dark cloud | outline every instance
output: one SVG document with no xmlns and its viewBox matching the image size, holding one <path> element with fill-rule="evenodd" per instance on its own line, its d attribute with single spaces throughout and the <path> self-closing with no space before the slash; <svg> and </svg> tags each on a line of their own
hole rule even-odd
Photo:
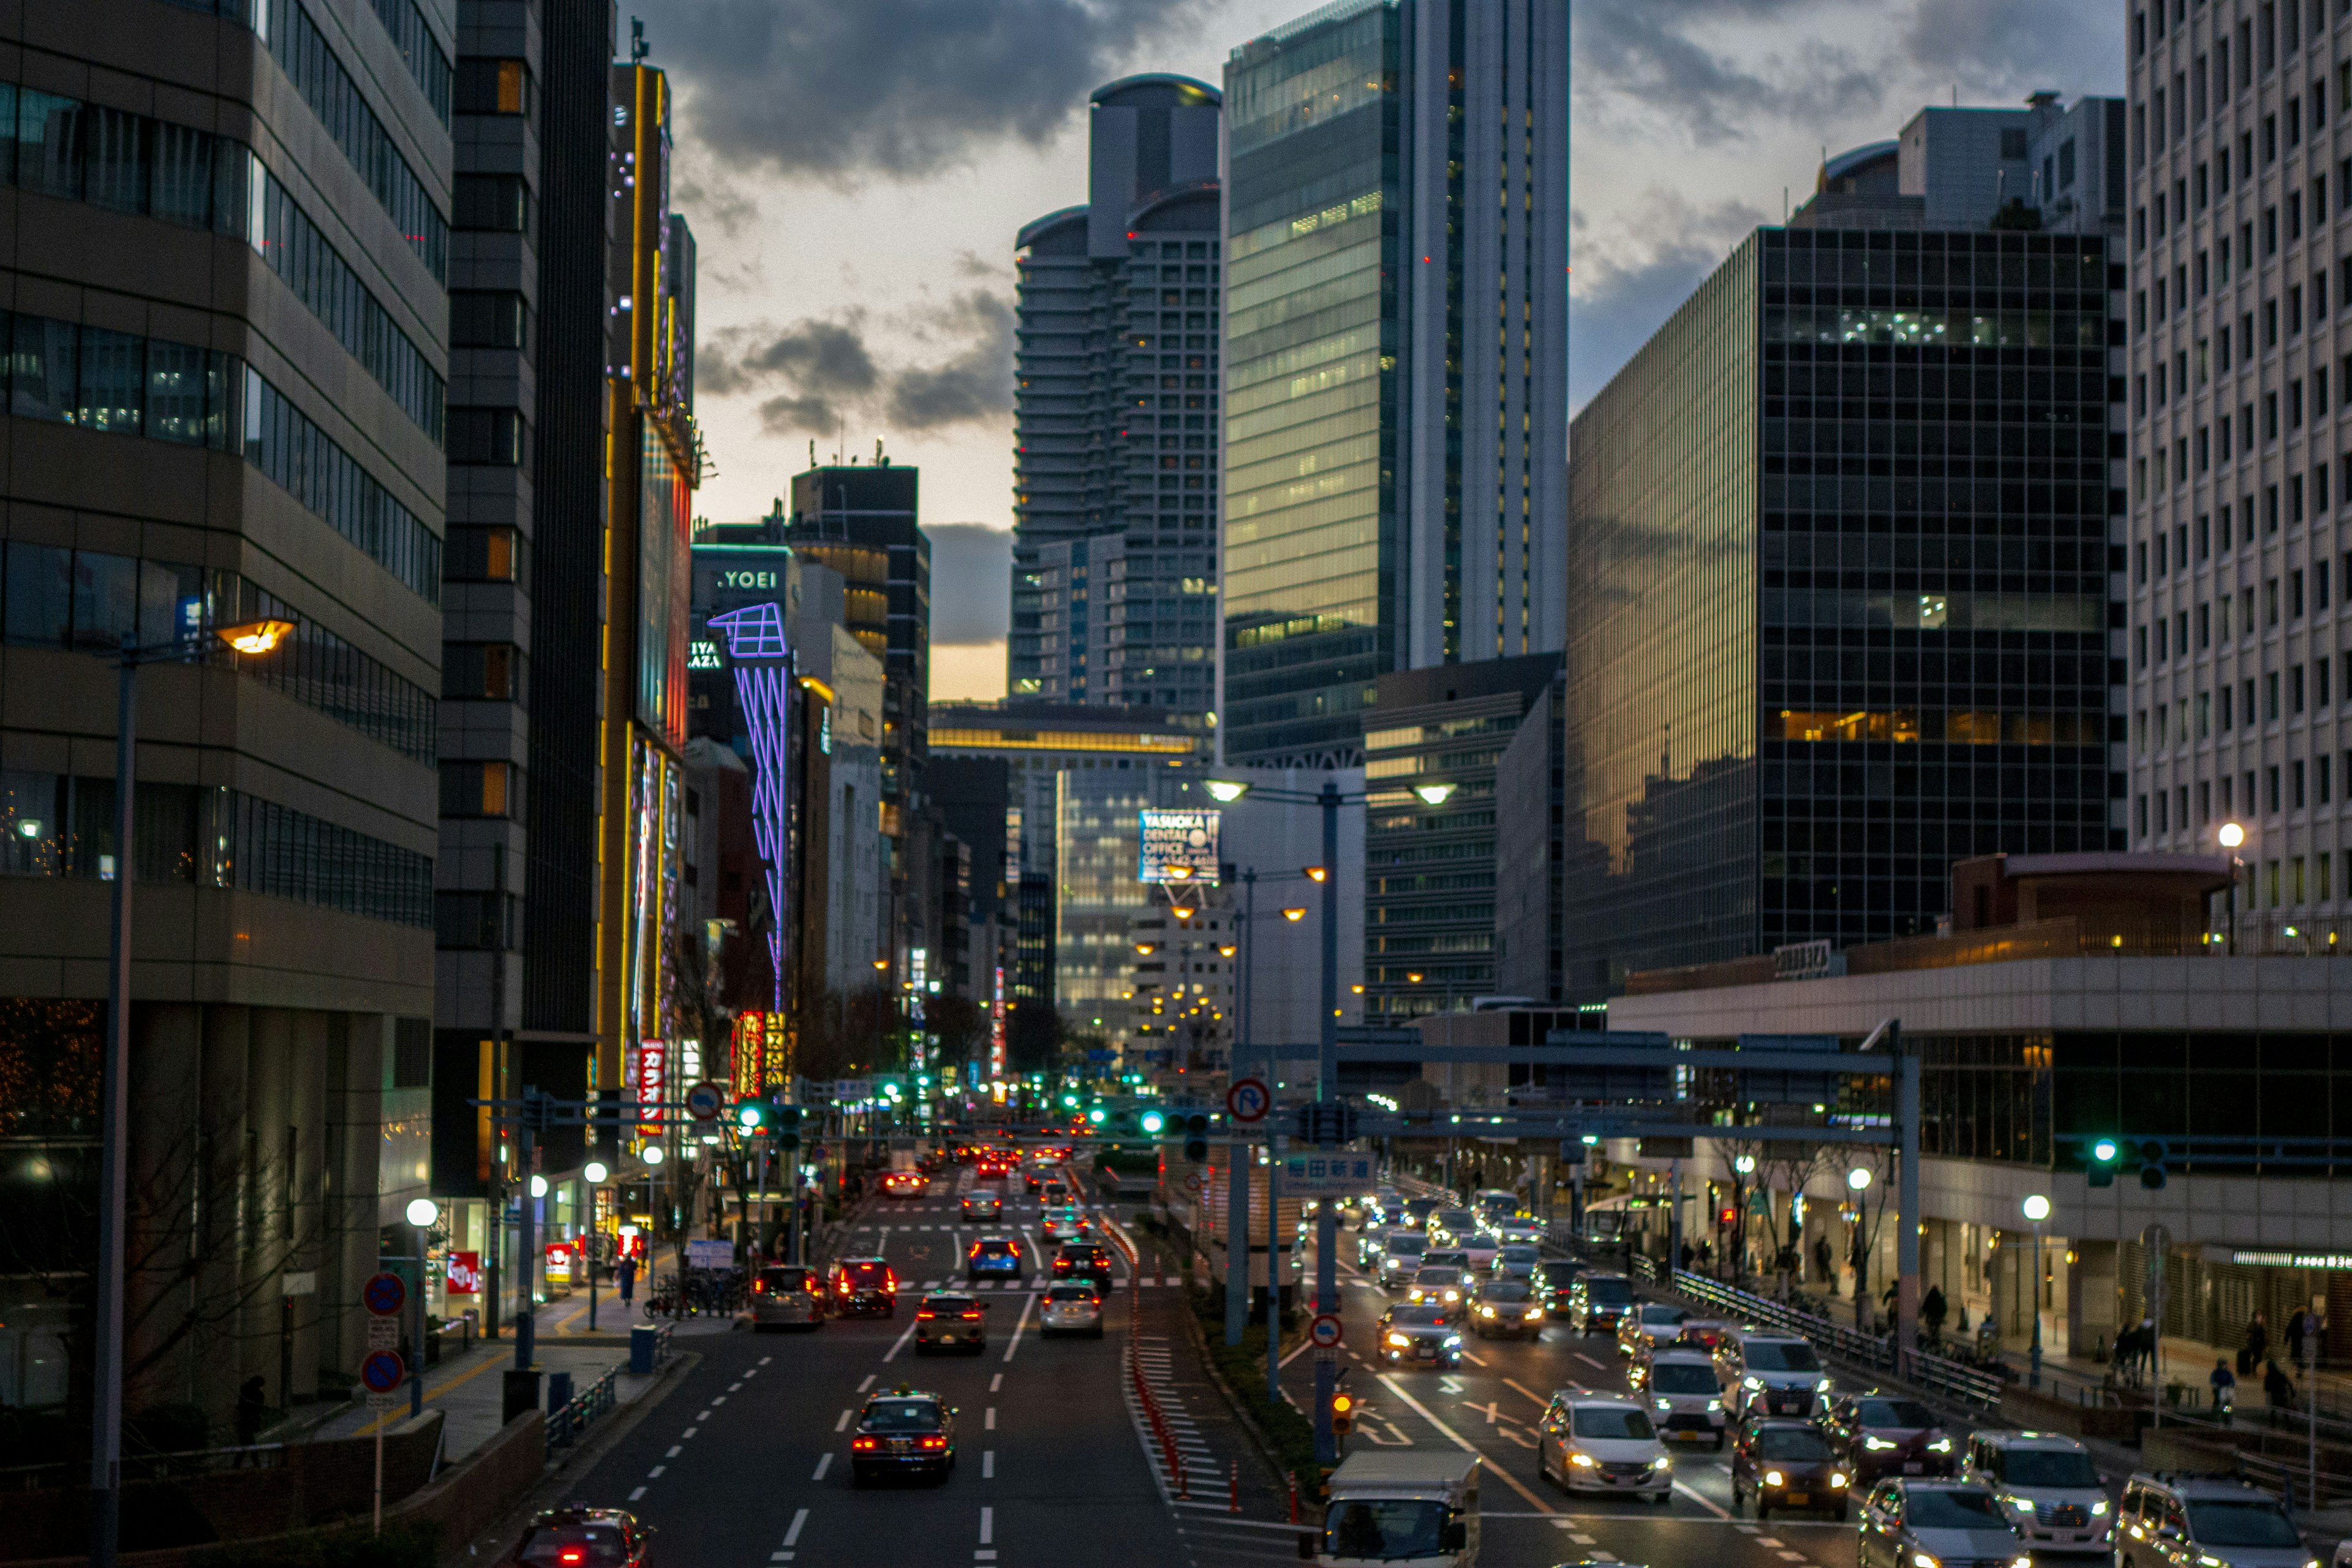
<svg viewBox="0 0 2352 1568">
<path fill-rule="evenodd" d="M 1875 71 L 1842 47 L 1814 38 L 1804 38 L 1791 55 L 1759 55 L 1741 41 L 1711 39 L 1710 30 L 1819 14 L 1817 0 L 1591 0 L 1578 8 L 1579 93 L 1616 100 L 1615 111 L 1648 118 L 1667 115 L 1694 141 L 1706 145 L 1737 140 L 1759 120 L 1813 119 L 1875 105 L 1884 85 Z"/>
<path fill-rule="evenodd" d="M 931 641 L 936 644 L 984 644 L 1002 641 L 1008 636 L 1012 539 L 1010 531 L 976 523 L 926 524 L 923 531 L 931 542 Z"/>
<path fill-rule="evenodd" d="M 967 163 L 988 143 L 1010 140 L 1038 145 L 1049 140 L 1090 93 L 1157 40 L 1192 28 L 1212 7 L 1208 0 L 640 0 L 652 61 L 676 73 L 684 120 L 704 146 L 728 164 L 845 182 L 867 173 L 916 176 Z"/>
<path fill-rule="evenodd" d="M 761 402 L 759 411 L 762 427 L 772 435 L 785 436 L 806 434 L 830 437 L 836 435 L 845 421 L 845 409 L 821 396 L 778 395 Z"/>
<path fill-rule="evenodd" d="M 948 316 L 951 331 L 970 341 L 952 359 L 936 367 L 902 372 L 895 382 L 887 406 L 891 424 L 901 430 L 928 430 L 961 423 L 987 420 L 1010 413 L 1013 393 L 1014 320 L 1013 310 L 995 295 L 976 291 L 957 300 Z"/>
<path fill-rule="evenodd" d="M 2063 91 L 2069 100 L 2080 93 L 2121 93 L 2125 71 L 2125 30 L 2108 8 L 2084 5 L 2052 5 L 2045 0 L 1919 0 L 1903 29 L 1902 44 L 1913 65 L 1929 79 L 1947 79 L 1965 96 L 2012 101 L 2037 89 Z"/>
<path fill-rule="evenodd" d="M 1574 296 L 1570 371 L 1570 409 L 1579 409 L 1614 375 L 1725 259 L 1737 242 L 1769 216 L 1738 202 L 1697 209 L 1669 193 L 1653 190 L 1626 214 L 1622 232 L 1639 239 L 1583 240 Z"/>
<path fill-rule="evenodd" d="M 730 329 L 702 346 L 696 365 L 697 392 L 722 395 L 753 390 L 780 379 L 791 380 L 803 394 L 857 397 L 873 392 L 881 377 L 862 336 L 862 318 L 853 311 L 838 319 L 804 319 L 781 330 Z"/>
</svg>

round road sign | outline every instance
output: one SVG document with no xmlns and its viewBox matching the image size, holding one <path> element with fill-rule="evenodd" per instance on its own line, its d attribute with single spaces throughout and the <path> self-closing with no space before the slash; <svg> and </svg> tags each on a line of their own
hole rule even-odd
<svg viewBox="0 0 2352 1568">
<path fill-rule="evenodd" d="M 404 1283 L 399 1276 L 387 1272 L 379 1272 L 368 1279 L 362 1288 L 362 1300 L 367 1310 L 374 1315 L 387 1317 L 398 1314 L 405 1303 L 406 1290 Z"/>
<path fill-rule="evenodd" d="M 1264 1080 L 1251 1076 L 1238 1080 L 1230 1087 L 1226 1100 L 1228 1110 L 1237 1122 L 1254 1123 L 1264 1120 L 1271 1106 L 1271 1094 Z"/>
<path fill-rule="evenodd" d="M 708 1081 L 698 1081 L 688 1089 L 685 1097 L 685 1104 L 690 1115 L 698 1121 L 709 1121 L 716 1119 L 723 1109 L 724 1095 L 719 1087 Z"/>
<path fill-rule="evenodd" d="M 1187 1173 L 1184 1180 L 1184 1184 L 1188 1190 L 1198 1193 L 1205 1190 L 1208 1184 L 1207 1176 L 1202 1173 L 1195 1171 Z"/>
<path fill-rule="evenodd" d="M 1337 1348 L 1342 1341 L 1342 1321 L 1337 1314 L 1323 1313 L 1315 1317 L 1310 1323 L 1309 1339 L 1316 1347 L 1328 1349 Z"/>
<path fill-rule="evenodd" d="M 400 1356 L 393 1351 L 379 1351 L 371 1353 L 362 1363 L 359 1373 L 361 1383 L 373 1394 L 389 1394 L 399 1386 L 404 1376 L 404 1369 Z"/>
</svg>

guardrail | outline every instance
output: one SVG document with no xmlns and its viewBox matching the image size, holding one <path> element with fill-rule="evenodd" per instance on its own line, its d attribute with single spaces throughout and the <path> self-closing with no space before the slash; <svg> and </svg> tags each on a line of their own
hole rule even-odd
<svg viewBox="0 0 2352 1568">
<path fill-rule="evenodd" d="M 593 1422 L 617 1405 L 616 1377 L 622 1367 L 616 1363 L 582 1390 L 577 1391 L 565 1405 L 548 1414 L 545 1428 L 546 1448 L 550 1458 L 560 1449 L 572 1447 Z"/>
<path fill-rule="evenodd" d="M 1654 1261 L 1636 1257 L 1636 1273 L 1733 1317 L 1801 1337 L 1831 1355 L 1922 1384 L 1959 1401 L 1988 1408 L 1997 1406 L 2009 1384 L 1998 1373 L 1916 1349 L 1897 1366 L 1891 1338 L 1864 1332 L 1699 1274 L 1676 1270 L 1669 1280 L 1660 1279 L 1661 1271 Z"/>
</svg>

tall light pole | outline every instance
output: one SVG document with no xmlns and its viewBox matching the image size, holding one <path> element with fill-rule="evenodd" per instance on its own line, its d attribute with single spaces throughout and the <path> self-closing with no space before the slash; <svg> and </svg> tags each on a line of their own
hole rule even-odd
<svg viewBox="0 0 2352 1568">
<path fill-rule="evenodd" d="M 124 1232 L 132 915 L 131 886 L 137 868 L 133 804 L 135 790 L 135 673 L 144 664 L 194 661 L 213 646 L 202 627 L 202 600 L 189 599 L 180 605 L 184 634 L 163 643 L 142 645 L 126 634 L 118 648 L 118 729 L 113 874 L 110 903 L 108 1022 L 101 1093 L 101 1148 L 93 1359 L 91 1480 L 93 1568 L 114 1568 L 120 1551 L 121 1455 L 125 1279 Z M 295 629 L 289 621 L 267 619 L 215 629 L 211 636 L 239 654 L 267 655 Z"/>
<path fill-rule="evenodd" d="M 2246 838 L 2245 828 L 2234 820 L 2223 824 L 2218 831 L 2219 842 L 2230 852 L 2231 874 L 2227 894 L 2228 917 L 2226 949 L 2228 954 L 2234 955 L 2236 930 L 2235 909 L 2238 877 L 2244 865 L 2236 853 Z"/>
<path fill-rule="evenodd" d="M 415 1233 L 416 1283 L 413 1297 L 412 1342 L 415 1358 L 409 1371 L 412 1418 L 422 1415 L 425 1332 L 425 1289 L 428 1233 L 440 1215 L 437 1204 L 429 1197 L 419 1197 L 407 1204 L 404 1215 Z"/>
<path fill-rule="evenodd" d="M 2048 1196 L 2037 1194 L 2027 1196 L 2021 1205 L 2024 1215 L 2032 1224 L 2034 1239 L 2032 1279 L 2030 1284 L 2030 1307 L 2032 1323 L 2030 1353 L 2030 1387 L 2039 1388 L 2042 1349 L 2042 1301 L 2043 1255 L 2042 1248 L 2043 1225 L 2053 1210 Z"/>
<path fill-rule="evenodd" d="M 609 1170 L 601 1161 L 591 1160 L 583 1168 L 582 1174 L 589 1188 L 588 1223 L 584 1235 L 586 1245 L 586 1269 L 589 1289 L 590 1331 L 596 1331 L 598 1300 L 596 1273 L 597 1256 L 602 1247 L 602 1234 L 596 1221 L 596 1192 L 609 1176 Z"/>
<path fill-rule="evenodd" d="M 1307 873 L 1322 886 L 1322 915 L 1317 1102 L 1323 1113 L 1318 1124 L 1318 1143 L 1337 1144 L 1342 1119 L 1337 1085 L 1339 811 L 1343 805 L 1362 804 L 1370 798 L 1367 792 L 1342 793 L 1328 777 L 1316 793 L 1257 787 L 1243 781 L 1212 780 L 1205 785 L 1210 795 L 1228 805 L 1253 793 L 1272 803 L 1316 805 L 1322 812 L 1322 862 Z M 1327 1195 L 1318 1204 L 1316 1313 L 1336 1315 L 1340 1310 L 1337 1274 L 1337 1205 Z M 1337 1461 L 1337 1439 L 1331 1423 L 1331 1400 L 1337 1385 L 1338 1363 L 1318 1353 L 1315 1363 L 1314 1429 L 1318 1463 Z M 1413 786 L 1412 794 L 1432 808 L 1444 803 L 1455 790 L 1452 784 L 1432 783 Z M 1270 1342 L 1276 1328 L 1269 1319 Z"/>
</svg>

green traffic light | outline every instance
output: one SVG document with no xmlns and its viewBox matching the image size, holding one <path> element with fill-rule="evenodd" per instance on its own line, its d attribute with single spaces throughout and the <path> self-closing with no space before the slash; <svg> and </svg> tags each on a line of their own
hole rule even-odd
<svg viewBox="0 0 2352 1568">
<path fill-rule="evenodd" d="M 2095 1142 L 2091 1151 L 2094 1160 L 2101 1163 L 2111 1163 L 2118 1158 L 2120 1151 L 2117 1143 L 2113 1138 L 2101 1138 Z"/>
<path fill-rule="evenodd" d="M 1102 1124 L 1106 1119 L 1106 1112 L 1101 1107 L 1095 1107 L 1088 1111 L 1087 1115 L 1088 1121 L 1097 1125 Z"/>
<path fill-rule="evenodd" d="M 1162 1131 L 1165 1125 L 1165 1118 L 1158 1110 L 1148 1110 L 1140 1117 L 1140 1127 L 1142 1131 L 1148 1134 L 1157 1134 Z"/>
<path fill-rule="evenodd" d="M 764 1109 L 757 1102 L 746 1101 L 738 1106 L 737 1115 L 740 1125 L 746 1130 L 757 1130 L 764 1120 Z"/>
</svg>

